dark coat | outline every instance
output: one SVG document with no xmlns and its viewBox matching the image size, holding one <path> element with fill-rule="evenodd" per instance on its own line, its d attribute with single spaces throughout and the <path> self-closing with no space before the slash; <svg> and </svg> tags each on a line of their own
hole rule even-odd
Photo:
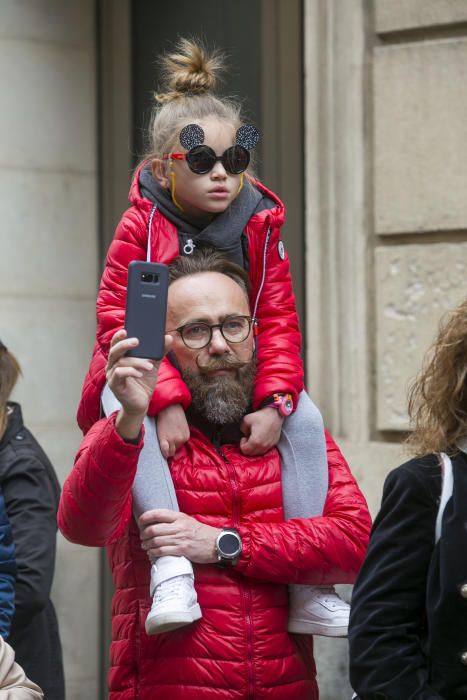
<svg viewBox="0 0 467 700">
<path fill-rule="evenodd" d="M 438 456 L 433 455 L 409 461 L 390 473 L 385 482 L 381 509 L 375 521 L 366 558 L 354 588 L 349 630 L 351 683 L 361 700 L 467 700 L 467 456 L 461 452 L 452 459 L 454 482 L 453 494 L 444 511 L 441 540 L 435 545 L 435 525 L 441 489 L 441 470 Z"/>
<path fill-rule="evenodd" d="M 10 632 L 11 624 L 15 609 L 15 582 L 16 572 L 15 553 L 10 524 L 7 517 L 3 495 L 0 488 L 0 636 L 7 640 Z"/>
<path fill-rule="evenodd" d="M 16 652 L 16 660 L 24 669 L 29 678 L 43 688 L 46 700 L 64 700 L 65 696 L 61 646 L 56 615 L 50 597 L 50 593 L 54 572 L 56 544 L 56 515 L 60 493 L 60 487 L 52 465 L 36 440 L 23 424 L 20 406 L 12 403 L 6 432 L 0 442 L 0 485 L 3 491 L 7 514 L 10 521 L 16 550 L 16 560 L 18 572 L 16 584 L 16 607 L 9 642 Z"/>
</svg>

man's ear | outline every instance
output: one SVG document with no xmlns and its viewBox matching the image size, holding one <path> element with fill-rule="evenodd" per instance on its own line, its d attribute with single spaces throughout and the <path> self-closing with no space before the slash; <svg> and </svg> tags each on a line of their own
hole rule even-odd
<svg viewBox="0 0 467 700">
<path fill-rule="evenodd" d="M 170 186 L 170 182 L 166 172 L 167 168 L 167 162 L 159 158 L 154 158 L 151 163 L 152 173 L 154 178 L 163 189 L 168 189 Z"/>
</svg>

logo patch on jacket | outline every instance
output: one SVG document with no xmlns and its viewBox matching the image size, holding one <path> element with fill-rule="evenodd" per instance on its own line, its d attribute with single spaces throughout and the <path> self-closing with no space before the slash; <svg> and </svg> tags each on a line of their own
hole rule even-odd
<svg viewBox="0 0 467 700">
<path fill-rule="evenodd" d="M 279 257 L 282 259 L 280 260 L 284 260 L 285 256 L 285 248 L 283 243 L 281 239 L 278 243 L 278 248 L 277 246 Z"/>
</svg>

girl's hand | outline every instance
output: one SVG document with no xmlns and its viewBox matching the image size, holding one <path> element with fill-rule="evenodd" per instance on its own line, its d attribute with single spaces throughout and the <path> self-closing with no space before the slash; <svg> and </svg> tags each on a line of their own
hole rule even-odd
<svg viewBox="0 0 467 700">
<path fill-rule="evenodd" d="M 190 435 L 189 428 L 183 407 L 179 404 L 174 404 L 162 410 L 157 417 L 157 433 L 162 454 L 166 458 L 174 456 L 177 449 L 189 439 Z"/>
<path fill-rule="evenodd" d="M 192 517 L 182 513 L 168 509 L 156 509 L 144 512 L 139 519 L 140 535 L 142 542 L 142 547 L 147 553 L 150 559 L 166 555 L 179 556 L 185 556 L 193 562 L 203 564 L 216 562 L 217 558 L 215 545 L 216 539 L 222 530 L 202 523 Z"/>
<path fill-rule="evenodd" d="M 275 408 L 266 407 L 254 412 L 246 415 L 243 420 L 240 426 L 241 431 L 247 437 L 243 437 L 240 442 L 240 449 L 243 454 L 248 456 L 261 455 L 276 445 L 279 441 L 284 419 Z"/>
</svg>

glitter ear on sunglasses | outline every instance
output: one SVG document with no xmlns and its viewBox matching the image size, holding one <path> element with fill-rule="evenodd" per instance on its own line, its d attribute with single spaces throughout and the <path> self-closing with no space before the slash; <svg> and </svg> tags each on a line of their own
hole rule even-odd
<svg viewBox="0 0 467 700">
<path fill-rule="evenodd" d="M 187 125 L 181 130 L 179 138 L 180 144 L 188 151 L 195 147 L 204 144 L 205 135 L 203 129 L 198 125 L 193 123 Z"/>
<path fill-rule="evenodd" d="M 236 144 L 241 146 L 249 151 L 254 149 L 257 145 L 259 141 L 260 135 L 258 130 L 255 126 L 251 125 L 243 125 L 237 130 L 236 137 Z"/>
</svg>

